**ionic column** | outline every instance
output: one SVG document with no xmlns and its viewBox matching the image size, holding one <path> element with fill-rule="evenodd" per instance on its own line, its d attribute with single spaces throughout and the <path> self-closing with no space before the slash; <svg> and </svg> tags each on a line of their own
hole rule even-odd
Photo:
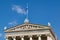
<svg viewBox="0 0 60 40">
<path fill-rule="evenodd" d="M 24 40 L 24 36 L 20 36 L 21 38 L 21 40 Z"/>
<path fill-rule="evenodd" d="M 38 36 L 38 40 L 41 40 L 41 35 L 36 35 Z"/>
<path fill-rule="evenodd" d="M 16 40 L 16 37 L 14 35 L 13 40 Z"/>
<path fill-rule="evenodd" d="M 30 40 L 32 40 L 32 35 L 28 36 L 30 37 Z"/>
<path fill-rule="evenodd" d="M 47 40 L 52 40 L 52 39 L 50 35 L 47 35 Z"/>
</svg>

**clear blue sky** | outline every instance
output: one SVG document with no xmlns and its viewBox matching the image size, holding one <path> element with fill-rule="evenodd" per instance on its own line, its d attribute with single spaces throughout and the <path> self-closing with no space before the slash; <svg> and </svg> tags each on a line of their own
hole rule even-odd
<svg viewBox="0 0 60 40">
<path fill-rule="evenodd" d="M 3 31 L 5 26 L 8 28 L 10 28 L 11 25 L 8 24 L 11 22 L 15 22 L 16 24 L 16 25 L 24 23 L 25 15 L 20 13 L 16 13 L 18 12 L 12 10 L 12 6 L 14 5 L 21 6 L 23 8 L 27 7 L 26 6 L 27 1 L 29 5 L 28 4 L 29 8 L 28 7 L 29 13 L 28 14 L 29 16 L 28 17 L 30 22 L 32 23 L 39 24 L 47 25 L 49 21 L 51 24 L 51 26 L 56 35 L 57 35 L 58 39 L 59 40 L 60 40 L 60 1 L 58 0 L 0 0 L 0 40 L 4 40 L 4 31 Z"/>
</svg>

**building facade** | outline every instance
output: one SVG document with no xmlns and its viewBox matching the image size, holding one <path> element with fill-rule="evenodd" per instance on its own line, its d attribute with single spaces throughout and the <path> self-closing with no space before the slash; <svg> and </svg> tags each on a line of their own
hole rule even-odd
<svg viewBox="0 0 60 40">
<path fill-rule="evenodd" d="M 33 24 L 29 23 L 30 22 L 26 19 L 24 22 L 24 24 L 18 25 L 14 27 L 7 29 L 4 30 L 5 34 L 6 40 L 57 40 L 55 35 L 54 34 L 54 33 L 49 25 L 46 26 L 46 25 Z"/>
</svg>

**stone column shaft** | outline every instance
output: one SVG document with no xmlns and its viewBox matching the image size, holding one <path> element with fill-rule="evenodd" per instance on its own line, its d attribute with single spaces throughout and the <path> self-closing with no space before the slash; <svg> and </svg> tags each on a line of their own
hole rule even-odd
<svg viewBox="0 0 60 40">
<path fill-rule="evenodd" d="M 32 37 L 30 37 L 30 40 L 32 40 Z"/>
<path fill-rule="evenodd" d="M 8 40 L 7 37 L 6 40 Z"/>
<path fill-rule="evenodd" d="M 29 35 L 29 40 L 32 40 L 32 35 Z"/>
<path fill-rule="evenodd" d="M 8 40 L 8 37 L 6 37 L 6 40 Z"/>
<path fill-rule="evenodd" d="M 52 40 L 51 36 L 47 36 L 47 40 Z"/>
<path fill-rule="evenodd" d="M 16 36 L 11 37 L 14 39 L 12 40 L 16 40 Z"/>
<path fill-rule="evenodd" d="M 20 36 L 21 38 L 21 40 L 24 40 L 24 36 Z"/>
<path fill-rule="evenodd" d="M 41 40 L 41 36 L 40 37 L 39 35 L 38 40 Z"/>
<path fill-rule="evenodd" d="M 16 40 L 14 37 L 13 40 Z"/>
<path fill-rule="evenodd" d="M 22 40 L 24 40 L 23 36 L 21 39 Z"/>
</svg>

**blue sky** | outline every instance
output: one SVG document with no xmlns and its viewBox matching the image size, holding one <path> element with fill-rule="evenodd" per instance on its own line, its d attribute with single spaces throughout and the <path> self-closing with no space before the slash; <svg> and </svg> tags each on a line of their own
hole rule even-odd
<svg viewBox="0 0 60 40">
<path fill-rule="evenodd" d="M 28 17 L 29 18 L 29 21 L 30 23 L 35 23 L 35 24 L 43 24 L 43 25 L 47 25 L 49 21 L 51 23 L 51 27 L 57 36 L 58 38 L 58 40 L 60 40 L 59 36 L 60 37 L 60 1 L 59 0 L 0 0 L 0 40 L 4 40 L 4 31 L 3 31 L 4 30 L 4 27 L 10 28 L 11 26 L 13 26 L 13 25 L 18 25 L 18 24 L 21 24 L 24 23 L 24 19 L 25 19 L 26 15 L 22 13 L 20 13 L 23 12 L 23 11 L 26 8 L 26 5 L 28 1 L 28 6 L 30 7 L 28 9 L 29 10 Z M 19 12 L 15 9 L 17 5 L 19 8 L 21 8 L 21 10 L 20 10 L 21 12 Z M 14 7 L 15 6 L 15 8 Z M 14 8 L 14 9 L 13 8 Z M 22 9 L 23 9 L 23 10 Z M 21 10 L 22 10 L 22 11 Z M 14 24 L 13 23 L 14 23 Z"/>
</svg>

